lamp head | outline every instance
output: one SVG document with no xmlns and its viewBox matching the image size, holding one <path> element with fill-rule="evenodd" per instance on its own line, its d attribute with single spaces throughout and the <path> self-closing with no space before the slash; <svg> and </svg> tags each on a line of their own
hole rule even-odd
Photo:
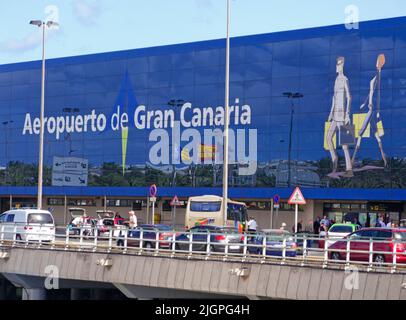
<svg viewBox="0 0 406 320">
<path fill-rule="evenodd" d="M 58 27 L 59 25 L 59 23 L 53 21 L 49 21 L 46 23 L 48 27 L 49 28 L 53 26 Z"/>
<path fill-rule="evenodd" d="M 36 26 L 41 27 L 43 23 L 41 20 L 31 20 L 30 23 L 31 25 L 35 25 Z"/>
</svg>

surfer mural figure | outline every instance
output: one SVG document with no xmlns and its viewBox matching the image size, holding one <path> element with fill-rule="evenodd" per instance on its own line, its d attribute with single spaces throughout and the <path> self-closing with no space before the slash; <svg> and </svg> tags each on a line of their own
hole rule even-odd
<svg viewBox="0 0 406 320">
<path fill-rule="evenodd" d="M 328 147 L 333 163 L 333 171 L 330 175 L 335 175 L 338 168 L 338 157 L 334 141 L 335 136 L 344 125 L 350 125 L 350 116 L 351 96 L 348 79 L 344 74 L 344 70 L 345 58 L 340 56 L 337 60 L 336 71 L 338 75 L 337 76 L 334 87 L 334 95 L 332 101 L 332 105 L 328 120 L 331 124 L 327 133 L 327 141 Z M 343 177 L 354 177 L 352 166 L 352 163 L 348 145 L 343 145 L 342 147 L 344 152 L 346 164 L 346 171 L 343 175 Z"/>
<path fill-rule="evenodd" d="M 385 64 L 386 60 L 384 54 L 380 54 L 377 59 L 376 69 L 377 67 L 377 73 L 370 83 L 370 90 L 369 95 L 361 106 L 360 109 L 362 110 L 368 102 L 368 109 L 369 109 L 362 126 L 359 132 L 356 147 L 352 159 L 352 164 L 355 161 L 356 155 L 359 150 L 361 145 L 362 137 L 367 129 L 369 125 L 374 135 L 379 147 L 381 154 L 382 159 L 386 168 L 387 164 L 387 160 L 384 152 L 381 138 L 384 134 L 384 131 L 380 113 L 381 95 L 381 73 L 382 69 Z M 374 96 L 376 92 L 376 104 L 374 107 Z"/>
</svg>

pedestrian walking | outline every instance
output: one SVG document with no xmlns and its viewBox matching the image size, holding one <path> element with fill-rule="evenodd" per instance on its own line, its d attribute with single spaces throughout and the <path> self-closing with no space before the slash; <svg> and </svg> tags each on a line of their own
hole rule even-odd
<svg viewBox="0 0 406 320">
<path fill-rule="evenodd" d="M 320 219 L 321 221 L 320 217 L 317 217 L 313 224 L 313 229 L 314 233 L 318 235 L 319 234 L 320 224 Z"/>
<path fill-rule="evenodd" d="M 252 217 L 250 217 L 250 220 L 248 222 L 248 232 L 252 233 L 256 233 L 257 231 L 257 224 L 256 220 Z"/>
<path fill-rule="evenodd" d="M 129 211 L 129 225 L 131 229 L 133 229 L 137 227 L 137 218 L 134 211 L 130 210 L 132 211 Z"/>
</svg>

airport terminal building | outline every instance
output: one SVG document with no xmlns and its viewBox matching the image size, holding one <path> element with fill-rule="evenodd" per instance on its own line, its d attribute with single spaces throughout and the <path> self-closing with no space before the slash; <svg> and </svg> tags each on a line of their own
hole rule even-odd
<svg viewBox="0 0 406 320">
<path fill-rule="evenodd" d="M 373 224 L 379 215 L 398 221 L 406 216 L 406 17 L 360 23 L 359 29 L 348 29 L 343 25 L 231 38 L 230 121 L 229 176 L 230 198 L 247 202 L 250 214 L 256 217 L 261 228 L 278 227 L 283 221 L 292 227 L 294 215 L 287 201 L 295 186 L 301 186 L 308 205 L 301 207 L 300 218 L 305 223 L 325 214 L 337 221 L 343 220 L 349 213 L 356 214 L 363 224 Z M 53 212 L 59 225 L 68 223 L 67 208 L 72 207 L 86 208 L 91 216 L 98 209 L 106 208 L 125 214 L 131 209 L 135 210 L 140 222 L 150 222 L 149 185 L 158 185 L 157 219 L 168 224 L 172 219 L 170 201 L 176 194 L 182 201 L 193 195 L 221 194 L 223 149 L 225 72 L 225 39 L 217 40 L 48 60 L 46 76 L 44 172 L 44 206 Z M 0 65 L 0 197 L 1 211 L 18 206 L 35 206 L 37 190 L 41 80 L 41 61 Z M 279 209 L 271 214 L 271 200 L 276 194 L 282 198 Z M 183 225 L 184 208 L 177 208 L 176 224 Z"/>
</svg>

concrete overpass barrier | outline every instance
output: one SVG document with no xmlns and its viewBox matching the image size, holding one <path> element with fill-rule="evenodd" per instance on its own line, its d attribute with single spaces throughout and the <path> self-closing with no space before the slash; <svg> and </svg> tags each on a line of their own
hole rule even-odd
<svg viewBox="0 0 406 320">
<path fill-rule="evenodd" d="M 358 299 L 372 300 L 377 299 L 406 300 L 406 275 L 388 272 L 374 273 L 355 269 L 351 271 L 324 269 L 308 266 L 299 266 L 215 260 L 194 260 L 177 257 L 172 258 L 159 256 L 127 255 L 112 253 L 100 253 L 54 250 L 37 250 L 16 247 L 2 250 L 8 253 L 6 258 L 0 259 L 0 273 L 27 277 L 46 278 L 45 267 L 56 265 L 60 279 L 93 283 L 113 284 L 130 298 L 144 298 L 141 296 L 170 298 L 231 297 L 269 299 Z"/>
</svg>

